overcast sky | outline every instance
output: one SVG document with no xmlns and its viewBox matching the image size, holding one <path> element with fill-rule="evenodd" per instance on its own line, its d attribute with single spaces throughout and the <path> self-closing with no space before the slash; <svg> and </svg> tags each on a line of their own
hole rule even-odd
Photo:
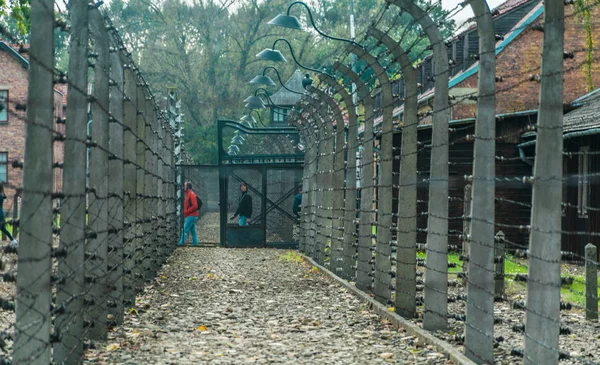
<svg viewBox="0 0 600 365">
<path fill-rule="evenodd" d="M 470 6 L 466 6 L 462 11 L 458 13 L 452 17 L 456 20 L 458 27 L 467 19 L 473 16 Z M 442 5 L 445 9 L 450 10 L 455 9 L 459 3 L 463 2 L 463 0 L 441 0 Z M 491 10 L 507 0 L 486 0 Z"/>
</svg>

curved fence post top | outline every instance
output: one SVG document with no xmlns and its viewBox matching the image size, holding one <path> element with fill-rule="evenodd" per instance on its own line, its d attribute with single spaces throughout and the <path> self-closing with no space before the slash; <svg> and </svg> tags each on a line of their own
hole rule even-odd
<svg viewBox="0 0 600 365">
<path fill-rule="evenodd" d="M 337 70 L 344 75 L 349 77 L 356 86 L 357 87 L 357 91 L 361 97 L 365 102 L 370 102 L 372 99 L 370 92 L 367 86 L 358 75 L 347 66 L 343 64 L 338 61 L 336 61 L 333 66 L 333 70 Z"/>
<path fill-rule="evenodd" d="M 386 85 L 391 85 L 388 77 L 384 67 L 380 64 L 377 58 L 371 54 L 365 49 L 355 44 L 348 44 L 346 47 L 346 51 L 356 54 L 357 57 L 367 62 L 368 66 L 372 68 L 375 72 L 375 73 L 383 88 L 386 88 Z"/>
<path fill-rule="evenodd" d="M 412 0 L 386 0 L 386 2 L 393 4 L 403 9 L 411 15 L 421 26 L 423 30 L 426 34 L 433 46 L 440 43 L 443 44 L 443 38 L 440 31 L 438 27 L 425 10 L 420 7 Z"/>
<path fill-rule="evenodd" d="M 372 37 L 376 39 L 385 45 L 392 54 L 394 58 L 395 62 L 399 63 L 403 71 L 406 71 L 408 67 L 415 69 L 414 68 L 406 52 L 400 43 L 391 38 L 388 34 L 375 27 L 368 27 L 367 34 Z"/>
</svg>

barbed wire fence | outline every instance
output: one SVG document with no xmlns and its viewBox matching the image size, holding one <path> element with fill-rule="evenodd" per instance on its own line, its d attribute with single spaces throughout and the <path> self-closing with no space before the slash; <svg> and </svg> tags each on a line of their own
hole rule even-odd
<svg viewBox="0 0 600 365">
<path fill-rule="evenodd" d="M 413 46 L 402 48 L 404 39 L 392 40 L 391 32 L 400 14 L 390 11 L 374 21 L 359 44 L 348 44 L 345 54 L 334 63 L 332 74 L 324 71 L 287 120 L 298 127 L 307 142 L 303 186 L 301 250 L 405 317 L 414 318 L 425 328 L 464 348 L 467 355 L 477 363 L 493 363 L 498 348 L 515 363 L 550 364 L 566 359 L 572 363 L 595 363 L 594 358 L 569 349 L 577 348 L 567 334 L 575 334 L 579 341 L 594 341 L 594 325 L 588 321 L 572 322 L 564 311 L 581 309 L 588 320 L 596 320 L 598 307 L 597 250 L 591 243 L 575 252 L 561 250 L 561 240 L 585 236 L 594 241 L 599 232 L 561 227 L 561 215 L 576 211 L 580 214 L 596 212 L 590 197 L 597 153 L 593 144 L 573 152 L 573 146 L 563 150 L 563 76 L 584 68 L 587 49 L 562 44 L 565 22 L 574 22 L 581 10 L 564 1 L 547 1 L 542 7 L 545 20 L 516 25 L 513 31 L 543 31 L 544 44 L 543 61 L 497 76 L 495 61 L 496 43 L 504 37 L 493 33 L 492 14 L 483 1 L 471 1 L 480 36 L 479 54 L 471 55 L 479 64 L 479 83 L 476 91 L 451 98 L 442 92 L 448 85 L 448 68 L 456 61 L 443 58 L 448 52 L 442 39 L 431 36 L 437 25 L 428 18 L 427 9 L 417 9 L 410 1 L 389 1 L 386 9 L 396 6 L 402 11 L 410 13 L 430 42 L 435 62 L 435 98 L 429 112 L 417 109 L 417 95 L 423 92 L 414 68 L 406 56 Z M 495 96 L 507 94 L 529 83 L 539 84 L 540 95 L 537 121 L 496 136 L 496 124 L 505 118 L 495 114 Z M 463 101 L 477 102 L 477 123 L 448 126 L 449 109 Z M 535 157 L 522 156 L 501 146 L 505 141 L 517 139 L 527 131 L 536 131 Z M 385 72 L 396 62 L 405 87 L 394 96 Z M 367 65 L 363 70 L 353 70 L 342 63 L 352 52 Z M 574 197 L 573 181 L 586 186 L 586 199 Z M 403 104 L 401 124 L 392 121 L 391 109 Z M 510 216 L 517 208 L 531 215 L 525 223 Z M 571 294 L 586 298 L 584 305 L 565 301 Z M 353 82 L 361 113 L 357 115 L 351 88 Z M 369 81 L 360 78 L 369 69 L 373 75 Z M 362 151 L 358 165 L 354 165 L 356 149 Z M 579 266 L 560 267 L 570 263 L 585 263 L 585 270 Z M 360 124 L 362 137 L 351 135 Z M 432 133 L 417 127 L 429 123 Z M 401 134 L 401 141 L 393 142 L 393 133 Z M 596 11 L 596 3 L 583 10 Z M 381 95 L 379 105 L 374 101 L 377 94 Z M 342 184 L 335 176 L 346 176 Z M 447 335 L 459 329 L 458 336 Z M 567 167 L 563 178 L 563 160 Z M 346 199 L 339 201 L 339 191 Z M 520 313 L 507 318 L 506 313 Z"/>
<path fill-rule="evenodd" d="M 14 188 L 22 191 L 22 205 L 13 207 L 15 211 L 9 223 L 19 230 L 19 246 L 4 246 L 4 254 L 16 255 L 16 267 L 9 265 L 3 276 L 4 283 L 16 283 L 16 296 L 1 298 L 5 327 L 1 335 L 0 348 L 4 364 L 81 363 L 85 348 L 106 337 L 108 328 L 122 324 L 126 310 L 134 310 L 136 294 L 143 290 L 145 281 L 152 278 L 172 252 L 179 230 L 180 194 L 175 165 L 190 159 L 182 145 L 182 121 L 179 102 L 174 90 L 168 90 L 165 105 L 155 96 L 109 18 L 95 4 L 82 1 L 69 3 L 68 19 L 55 18 L 53 1 L 37 0 L 32 2 L 30 47 L 19 49 L 29 55 L 29 82 L 27 105 L 7 105 L 10 113 L 26 112 L 25 160 L 12 162 L 13 168 L 23 168 L 23 186 Z M 47 37 L 56 28 L 70 34 L 68 73 L 63 73 L 54 67 L 54 42 L 49 42 Z M 68 89 L 66 118 L 54 109 L 54 90 L 56 84 L 66 84 Z M 55 185 L 55 173 L 62 177 L 62 185 Z"/>
</svg>

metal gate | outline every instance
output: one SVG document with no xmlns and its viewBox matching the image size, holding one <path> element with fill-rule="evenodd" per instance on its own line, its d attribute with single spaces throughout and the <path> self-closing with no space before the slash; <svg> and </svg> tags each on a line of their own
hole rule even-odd
<svg viewBox="0 0 600 365">
<path fill-rule="evenodd" d="M 292 210 L 294 196 L 298 193 L 298 187 L 301 181 L 304 155 L 298 148 L 299 136 L 295 128 L 254 128 L 248 125 L 221 119 L 218 123 L 221 220 L 220 225 L 221 232 L 220 241 L 224 247 L 298 247 L 293 234 L 294 227 L 298 221 Z M 245 226 L 241 226 L 237 220 L 231 220 L 238 206 L 241 194 L 239 185 L 243 182 L 247 185 L 249 195 L 252 199 L 252 215 Z"/>
</svg>

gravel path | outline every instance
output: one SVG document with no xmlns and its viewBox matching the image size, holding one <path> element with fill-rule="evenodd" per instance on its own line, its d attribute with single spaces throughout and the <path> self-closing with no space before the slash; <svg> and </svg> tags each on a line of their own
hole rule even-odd
<svg viewBox="0 0 600 365">
<path fill-rule="evenodd" d="M 396 330 L 387 322 L 371 312 L 355 297 L 304 262 L 293 252 L 264 249 L 183 248 L 176 251 L 153 284 L 147 286 L 144 294 L 137 299 L 137 311 L 126 316 L 124 325 L 111 331 L 106 342 L 96 343 L 96 349 L 86 351 L 86 363 L 131 364 L 196 364 L 203 363 L 226 364 L 255 363 L 316 364 L 376 364 L 380 363 L 415 364 L 451 364 L 433 348 L 421 344 L 402 330 Z"/>
</svg>

